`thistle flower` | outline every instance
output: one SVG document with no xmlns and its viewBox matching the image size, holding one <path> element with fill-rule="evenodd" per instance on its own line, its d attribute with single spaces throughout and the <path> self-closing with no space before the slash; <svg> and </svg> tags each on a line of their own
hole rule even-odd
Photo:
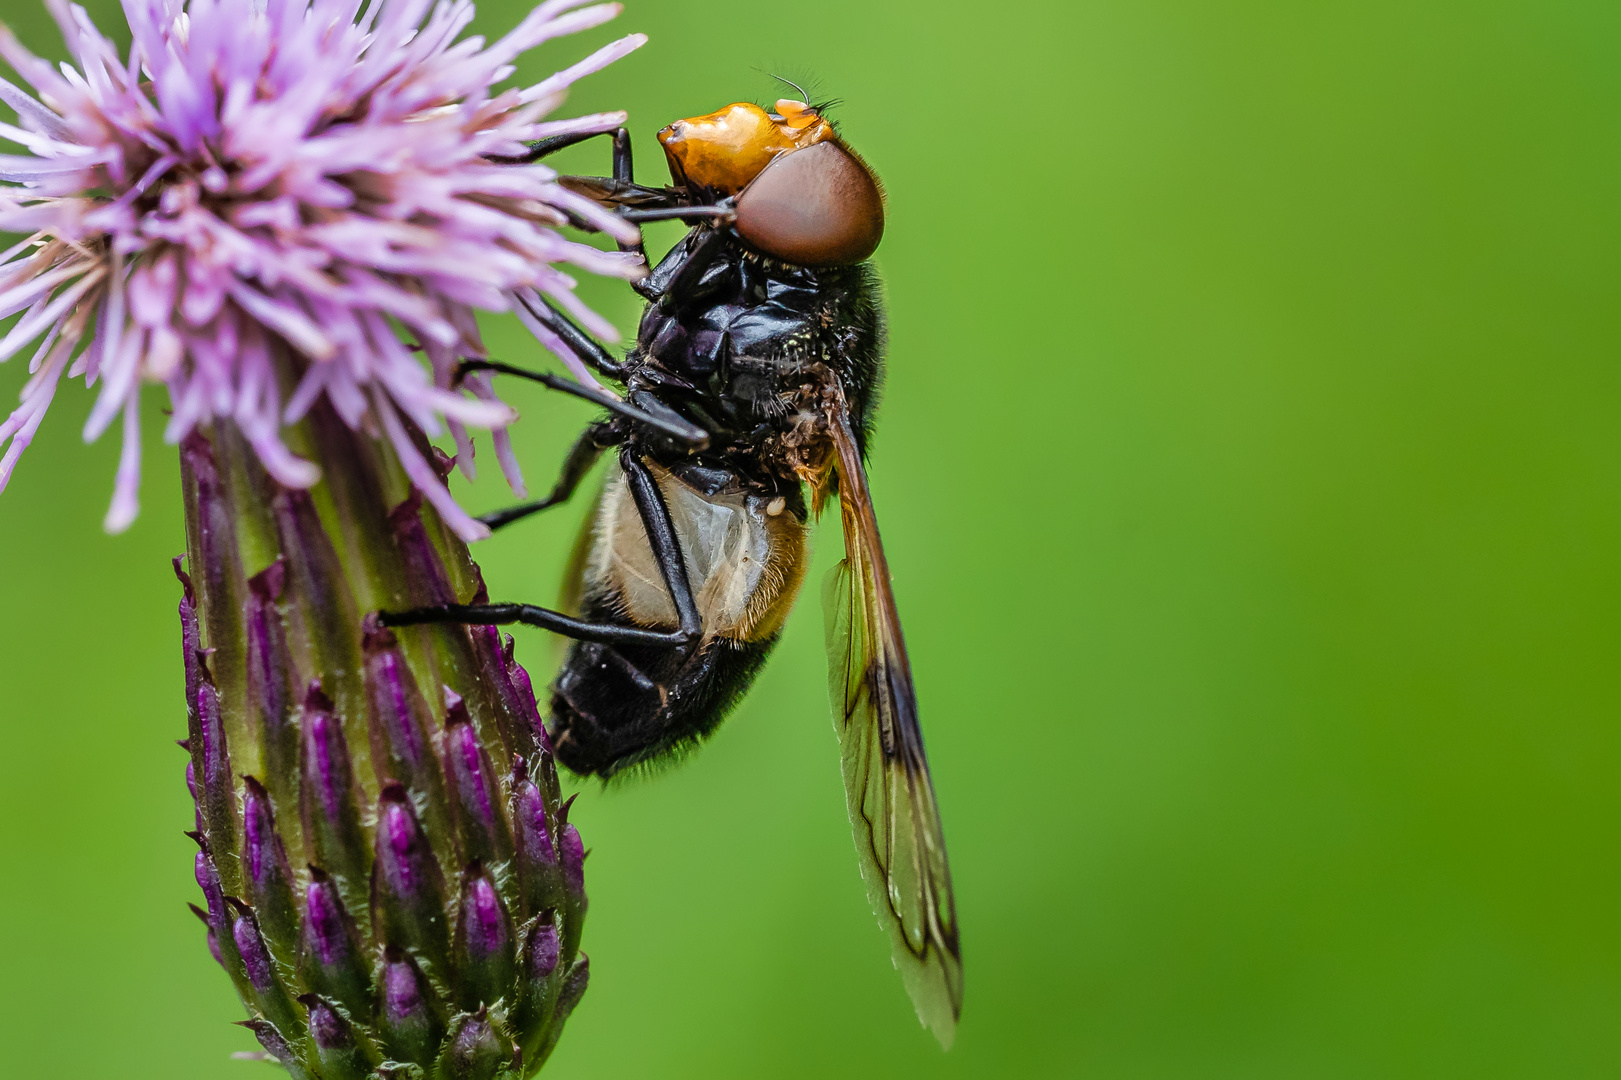
<svg viewBox="0 0 1621 1080">
<path fill-rule="evenodd" d="M 134 43 L 123 59 L 77 6 L 48 0 L 79 65 L 51 68 L 0 27 L 0 51 L 38 96 L 0 79 L 0 98 L 19 114 L 0 134 L 29 152 L 0 158 L 0 228 L 25 237 L 0 255 L 0 317 L 21 315 L 0 343 L 0 361 L 35 343 L 21 406 L 0 428 L 2 488 L 65 376 L 101 385 L 85 434 L 93 439 L 121 415 L 125 442 L 107 528 L 125 527 L 136 512 L 141 381 L 166 382 L 173 411 L 166 436 L 180 446 L 187 539 L 180 606 L 198 886 L 209 948 L 237 988 L 263 1050 L 296 1077 L 523 1078 L 540 1066 L 585 988 L 583 846 L 568 816 L 529 678 L 493 627 L 382 628 L 367 612 L 475 600 L 485 589 L 464 543 L 488 532 L 452 501 L 445 483 L 453 463 L 472 472 L 468 425 L 491 427 L 509 482 L 522 486 L 502 431 L 513 415 L 476 376 L 469 397 L 451 386 L 457 360 L 483 354 L 473 314 L 547 296 L 604 337 L 613 329 L 579 304 L 560 262 L 631 279 L 646 272 L 638 259 L 571 242 L 556 230 L 574 220 L 630 241 L 635 229 L 560 187 L 546 166 L 498 164 L 535 139 L 616 128 L 623 113 L 544 122 L 571 83 L 642 44 L 633 34 L 529 88 L 498 91 L 521 50 L 613 17 L 618 5 L 548 0 L 497 43 L 458 37 L 474 14 L 464 0 L 308 0 L 124 0 Z M 585 369 L 543 326 L 529 328 L 587 380 Z M 427 441 L 445 424 L 459 446 L 452 460 Z"/>
<path fill-rule="evenodd" d="M 166 383 L 173 411 L 165 435 L 174 444 L 200 425 L 227 418 L 238 426 L 272 477 L 288 488 L 311 488 L 320 469 L 288 447 L 280 431 L 325 399 L 349 426 L 383 433 L 413 483 L 463 540 L 479 539 L 489 531 L 459 508 L 406 433 L 412 423 L 433 437 L 447 419 L 464 469 L 473 468 L 466 425 L 497 428 L 496 450 L 514 488 L 522 484 L 502 431 L 513 415 L 481 381 L 470 398 L 449 389 L 456 360 L 483 354 L 473 312 L 511 310 L 520 296 L 544 292 L 605 337 L 614 329 L 581 305 L 558 262 L 632 279 L 646 272 L 640 259 L 566 240 L 556 231 L 571 215 L 623 240 L 636 240 L 634 228 L 562 186 L 546 166 L 497 164 L 490 157 L 520 154 L 527 139 L 617 128 L 622 112 L 543 122 L 574 82 L 644 43 L 632 34 L 533 86 L 496 92 L 519 53 L 549 39 L 603 23 L 620 5 L 547 0 L 497 43 L 457 38 L 474 16 L 468 1 L 373 0 L 357 15 L 361 0 L 124 0 L 134 44 L 124 59 L 76 4 L 46 0 L 79 63 L 57 70 L 0 28 L 0 53 L 38 95 L 0 79 L 0 98 L 19 114 L 0 134 L 29 153 L 1 156 L 0 229 L 25 238 L 0 254 L 0 318 L 24 313 L 0 343 L 0 362 L 37 341 L 20 407 L 0 426 L 0 490 L 37 430 L 64 375 L 102 384 L 83 434 L 93 440 L 122 415 L 124 445 L 106 528 L 118 532 L 136 516 L 139 466 L 138 393 L 143 378 Z M 530 328 L 589 380 L 582 365 L 541 326 Z M 397 333 L 404 329 L 430 361 L 426 370 Z"/>
</svg>

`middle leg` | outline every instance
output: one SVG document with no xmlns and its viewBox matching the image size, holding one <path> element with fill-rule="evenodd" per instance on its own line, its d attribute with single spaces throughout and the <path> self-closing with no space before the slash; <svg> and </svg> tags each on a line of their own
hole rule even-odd
<svg viewBox="0 0 1621 1080">
<path fill-rule="evenodd" d="M 470 371 L 488 371 L 511 375 L 539 383 L 552 389 L 588 400 L 618 415 L 647 427 L 671 438 L 693 450 L 705 449 L 709 441 L 708 433 L 687 421 L 674 411 L 656 401 L 649 402 L 650 408 L 639 407 L 603 390 L 591 388 L 564 377 L 545 372 L 537 372 L 490 360 L 464 360 L 457 367 L 457 380 Z"/>
<path fill-rule="evenodd" d="M 481 516 L 477 519 L 493 531 L 549 508 L 566 502 L 573 494 L 607 446 L 612 445 L 612 436 L 608 425 L 599 423 L 590 426 L 578 438 L 567 456 L 551 491 L 544 498 Z"/>
<path fill-rule="evenodd" d="M 677 614 L 678 626 L 673 632 L 578 619 L 548 608 L 518 603 L 472 605 L 454 604 L 434 605 L 401 612 L 379 612 L 379 621 L 386 626 L 433 624 L 496 625 L 519 623 L 545 629 L 576 640 L 616 645 L 666 646 L 690 653 L 702 639 L 702 619 L 687 575 L 685 562 L 670 514 L 650 470 L 630 447 L 621 448 L 620 461 L 652 551 Z"/>
</svg>

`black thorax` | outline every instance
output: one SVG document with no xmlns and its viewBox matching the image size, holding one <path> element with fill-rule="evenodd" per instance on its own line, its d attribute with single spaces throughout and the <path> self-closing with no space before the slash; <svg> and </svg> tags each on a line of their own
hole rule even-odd
<svg viewBox="0 0 1621 1080">
<path fill-rule="evenodd" d="M 830 369 L 840 379 L 859 438 L 864 441 L 879 388 L 884 331 L 876 277 L 867 266 L 810 268 L 785 265 L 759 256 L 702 226 L 691 231 L 656 267 L 647 283 L 662 294 L 670 283 L 685 276 L 679 302 L 655 301 L 646 308 L 624 375 L 629 402 L 651 412 L 670 410 L 710 433 L 709 447 L 696 453 L 643 428 L 629 437 L 635 448 L 705 488 L 704 474 L 729 473 L 754 488 L 797 493 L 798 483 L 775 449 L 804 424 L 819 422 L 808 406 Z"/>
</svg>

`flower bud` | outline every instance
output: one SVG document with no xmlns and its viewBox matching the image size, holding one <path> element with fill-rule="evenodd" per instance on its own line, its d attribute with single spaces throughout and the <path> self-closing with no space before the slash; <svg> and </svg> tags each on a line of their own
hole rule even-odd
<svg viewBox="0 0 1621 1080">
<path fill-rule="evenodd" d="M 465 1014 L 457 1021 L 440 1062 L 440 1075 L 461 1080 L 492 1080 L 505 1065 L 516 1060 L 521 1068 L 521 1053 L 493 1021 L 486 1009 L 480 1009 L 475 1013 Z"/>
<path fill-rule="evenodd" d="M 187 680 L 187 782 L 195 803 L 199 849 L 194 866 L 209 945 L 252 1015 L 248 1025 L 268 1054 L 307 1080 L 522 1078 L 543 1063 L 587 980 L 577 949 L 586 906 L 581 837 L 568 817 L 527 677 L 500 636 L 483 628 L 433 626 L 388 630 L 358 612 L 405 605 L 425 592 L 468 602 L 483 590 L 475 565 L 432 508 L 408 492 L 387 449 L 359 438 L 319 407 L 305 422 L 313 440 L 346 447 L 327 502 L 284 490 L 245 451 L 241 434 L 227 425 L 189 437 L 181 453 L 191 515 L 180 611 Z"/>
<path fill-rule="evenodd" d="M 380 1036 L 396 1060 L 426 1066 L 432 1065 L 442 1043 L 447 1028 L 438 997 L 409 952 L 390 945 L 385 951 L 378 1024 Z"/>
<path fill-rule="evenodd" d="M 493 1004 L 512 993 L 519 985 L 515 980 L 515 937 L 510 918 L 493 881 L 478 862 L 473 862 L 466 870 L 459 908 L 455 960 L 458 973 L 459 1004 L 465 1009 L 474 1009 Z"/>
<path fill-rule="evenodd" d="M 331 1002 L 311 993 L 299 999 L 308 1008 L 310 1037 L 322 1080 L 365 1080 L 381 1062 L 377 1051 L 361 1031 Z"/>
</svg>

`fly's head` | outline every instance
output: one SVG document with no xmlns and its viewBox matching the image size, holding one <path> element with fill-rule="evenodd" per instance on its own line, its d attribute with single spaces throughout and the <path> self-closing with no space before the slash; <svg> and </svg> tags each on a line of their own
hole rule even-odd
<svg viewBox="0 0 1621 1080">
<path fill-rule="evenodd" d="M 750 103 L 736 103 L 709 115 L 677 121 L 658 133 L 675 183 L 692 191 L 735 200 L 735 231 L 740 238 L 759 253 L 791 265 L 818 267 L 853 265 L 870 257 L 883 236 L 884 198 L 876 177 L 859 156 L 847 147 L 818 109 L 802 101 L 781 99 L 772 114 Z"/>
</svg>

